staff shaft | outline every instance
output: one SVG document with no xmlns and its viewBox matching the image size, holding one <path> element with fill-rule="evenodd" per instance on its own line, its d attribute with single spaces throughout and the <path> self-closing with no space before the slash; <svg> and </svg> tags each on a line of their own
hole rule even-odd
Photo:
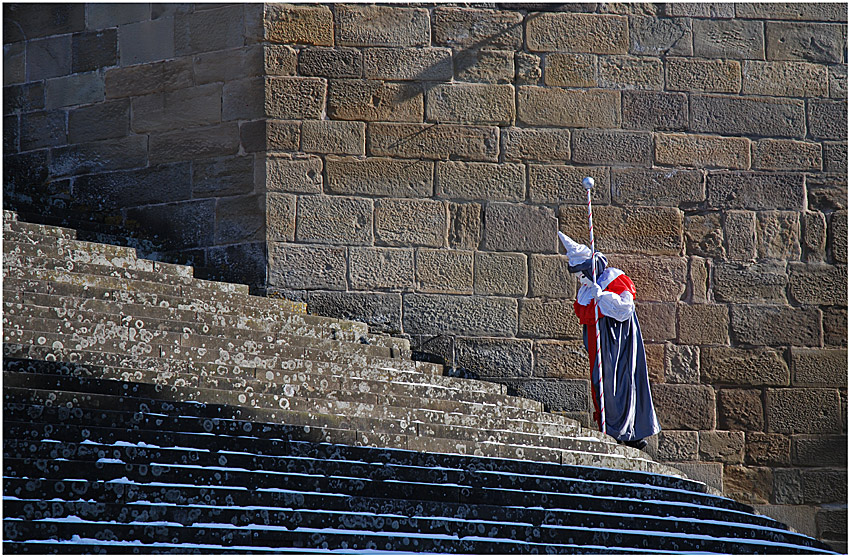
<svg viewBox="0 0 850 557">
<path fill-rule="evenodd" d="M 606 433 L 606 427 L 604 391 L 604 382 L 602 372 L 600 332 L 599 329 L 599 314 L 598 301 L 594 301 L 594 320 L 596 351 L 594 367 L 591 371 L 591 377 L 593 380 L 593 373 L 598 367 L 599 386 L 598 393 L 599 399 L 600 421 L 600 432 Z M 596 285 L 595 246 L 592 216 L 591 191 L 589 187 L 587 190 L 587 198 L 589 229 L 590 248 L 592 253 L 591 260 L 591 266 L 593 281 Z"/>
</svg>

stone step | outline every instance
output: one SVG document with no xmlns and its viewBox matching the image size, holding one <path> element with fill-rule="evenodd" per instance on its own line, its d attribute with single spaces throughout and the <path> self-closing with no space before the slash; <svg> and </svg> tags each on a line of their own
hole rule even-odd
<svg viewBox="0 0 850 557">
<path fill-rule="evenodd" d="M 19 221 L 16 219 L 4 219 L 3 226 L 4 236 L 6 232 L 12 232 L 29 236 L 41 236 L 61 238 L 71 240 L 77 239 L 77 232 L 73 229 L 57 226 L 51 226 Z"/>
<path fill-rule="evenodd" d="M 4 208 L 3 213 L 3 220 L 4 226 L 7 221 L 17 221 L 18 219 L 18 215 L 16 211 L 6 210 Z"/>
</svg>

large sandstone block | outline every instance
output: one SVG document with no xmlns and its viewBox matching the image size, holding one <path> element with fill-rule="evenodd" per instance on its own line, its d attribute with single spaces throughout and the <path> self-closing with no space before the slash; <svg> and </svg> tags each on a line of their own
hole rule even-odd
<svg viewBox="0 0 850 557">
<path fill-rule="evenodd" d="M 464 375 L 470 377 L 505 378 L 528 377 L 532 375 L 532 341 L 526 340 L 486 338 L 456 338 L 455 345 L 456 367 L 464 371 Z"/>
<path fill-rule="evenodd" d="M 130 109 L 130 99 L 104 102 L 68 111 L 68 140 L 72 143 L 82 143 L 106 139 L 111 139 L 129 135 Z"/>
<path fill-rule="evenodd" d="M 298 71 L 301 75 L 330 78 L 358 78 L 362 77 L 363 59 L 362 53 L 359 49 L 343 47 L 335 48 L 313 47 L 302 50 L 298 57 Z"/>
<path fill-rule="evenodd" d="M 689 134 L 655 134 L 655 160 L 659 165 L 682 166 L 701 168 L 715 168 L 746 169 L 750 168 L 750 141 L 745 138 L 736 138 Z"/>
<path fill-rule="evenodd" d="M 689 384 L 700 384 L 700 348 L 697 346 L 666 344 L 664 347 L 664 382 L 668 383 Z"/>
<path fill-rule="evenodd" d="M 546 411 L 555 412 L 586 412 L 591 406 L 589 380 L 527 380 L 508 382 L 509 392 L 515 392 L 517 396 L 521 396 L 542 402 Z"/>
<path fill-rule="evenodd" d="M 502 148 L 506 160 L 559 161 L 565 161 L 570 159 L 570 135 L 568 130 L 548 129 L 503 128 L 501 132 Z"/>
<path fill-rule="evenodd" d="M 390 248 L 377 248 L 367 247 L 357 248 L 351 247 L 349 251 L 349 271 L 351 288 L 357 290 L 414 290 L 414 254 L 412 249 Z"/>
<path fill-rule="evenodd" d="M 436 176 L 436 194 L 438 198 L 491 201 L 524 201 L 526 189 L 525 180 L 525 165 L 508 163 L 495 164 L 489 163 L 447 161 L 437 163 Z"/>
<path fill-rule="evenodd" d="M 578 87 L 597 87 L 599 83 L 598 78 L 598 57 L 590 54 L 571 54 L 560 52 L 553 52 L 546 56 L 544 79 L 545 84 L 551 86 Z"/>
<path fill-rule="evenodd" d="M 714 292 L 716 300 L 720 302 L 774 304 L 783 304 L 787 302 L 785 294 L 788 278 L 785 261 L 768 260 L 749 265 L 730 263 L 718 263 L 714 265 Z"/>
<path fill-rule="evenodd" d="M 321 119 L 325 103 L 327 81 L 321 78 L 305 77 L 279 77 L 275 76 L 265 78 L 265 105 L 264 110 L 265 116 L 278 119 L 290 120 L 309 119 Z"/>
<path fill-rule="evenodd" d="M 87 6 L 83 4 L 35 4 L 14 4 L 4 7 L 4 42 L 12 42 L 60 34 L 79 32 L 85 30 Z"/>
<path fill-rule="evenodd" d="M 765 56 L 765 45 L 764 28 L 762 22 L 758 21 L 737 20 L 695 19 L 693 23 L 694 45 L 694 54 L 701 58 L 726 58 L 763 60 Z"/>
<path fill-rule="evenodd" d="M 334 28 L 333 15 L 327 6 L 294 5 L 288 4 L 266 4 L 264 8 L 263 20 L 265 40 L 275 43 L 298 44 L 333 46 Z"/>
<path fill-rule="evenodd" d="M 132 114 L 131 127 L 135 133 L 145 133 L 153 131 L 166 131 L 174 129 L 218 124 L 222 117 L 222 84 L 207 84 L 173 91 L 137 97 L 132 99 Z"/>
<path fill-rule="evenodd" d="M 743 78 L 741 94 L 750 95 L 784 96 L 793 97 L 827 97 L 829 81 L 826 66 L 802 62 L 774 62 L 746 61 L 743 66 L 742 74 Z"/>
<path fill-rule="evenodd" d="M 370 158 L 327 156 L 324 161 L 328 180 L 327 189 L 329 193 L 349 195 L 363 195 L 407 198 L 416 197 L 431 197 L 433 190 L 433 161 L 408 161 L 386 158 L 368 157 Z"/>
<path fill-rule="evenodd" d="M 438 122 L 453 123 L 511 125 L 515 120 L 514 87 L 510 85 L 461 83 L 431 86 L 426 93 L 426 120 Z"/>
<path fill-rule="evenodd" d="M 800 233 L 800 213 L 788 211 L 766 211 L 757 213 L 757 248 L 759 258 L 769 258 L 798 260 L 801 256 Z"/>
<path fill-rule="evenodd" d="M 791 351 L 791 363 L 792 385 L 802 387 L 847 387 L 847 376 L 848 362 L 846 349 L 810 349 L 793 347 Z"/>
<path fill-rule="evenodd" d="M 265 65 L 265 50 L 271 50 L 271 46 L 264 49 L 260 44 L 218 51 L 211 53 L 202 53 L 195 57 L 193 67 L 196 85 L 218 82 L 231 81 L 262 76 L 267 69 Z M 285 65 L 288 75 L 294 73 L 296 56 L 294 49 L 283 48 L 279 45 L 275 45 L 281 65 Z"/>
<path fill-rule="evenodd" d="M 846 39 L 846 25 L 818 23 L 806 23 L 766 22 L 765 27 L 768 60 L 792 60 L 836 64 L 841 64 L 844 58 Z"/>
<path fill-rule="evenodd" d="M 557 238 L 557 222 L 551 209 L 520 204 L 498 203 L 489 203 L 485 211 L 484 242 L 484 249 L 495 251 L 500 251 L 534 253 L 555 253 Z"/>
<path fill-rule="evenodd" d="M 714 208 L 765 210 L 775 209 L 784 210 L 802 210 L 805 202 L 805 191 L 802 174 L 779 173 L 732 172 L 713 172 L 708 174 L 706 181 L 707 202 Z"/>
<path fill-rule="evenodd" d="M 667 206 L 676 207 L 683 203 L 697 203 L 705 200 L 705 190 L 703 176 L 698 170 L 659 170 L 624 168 L 613 168 L 611 172 L 611 189 L 612 199 L 615 204 L 625 206 L 643 205 L 650 206 Z M 660 137 L 656 135 L 656 149 Z"/>
<path fill-rule="evenodd" d="M 727 431 L 701 431 L 699 434 L 699 452 L 700 460 L 705 461 L 714 461 L 723 462 L 727 464 L 742 464 L 744 459 L 744 450 L 745 440 L 743 432 Z"/>
<path fill-rule="evenodd" d="M 840 433 L 842 422 L 842 408 L 838 391 L 834 389 L 794 388 L 786 389 L 768 389 L 765 396 L 766 418 L 766 431 L 774 433 Z"/>
<path fill-rule="evenodd" d="M 256 173 L 268 192 L 306 193 L 322 193 L 322 159 L 313 156 L 296 158 L 288 156 L 269 156 L 258 161 L 259 168 Z"/>
<path fill-rule="evenodd" d="M 431 294 L 405 294 L 403 298 L 403 322 L 405 332 L 416 334 L 439 334 L 447 332 L 463 336 L 483 336 L 504 337 L 515 336 L 517 329 L 517 301 L 511 298 L 472 296 L 458 296 Z"/>
<path fill-rule="evenodd" d="M 528 276 L 526 256 L 522 254 L 475 252 L 474 273 L 474 294 L 483 295 L 525 296 L 528 286 Z"/>
<path fill-rule="evenodd" d="M 146 166 L 148 161 L 148 137 L 135 135 L 123 138 L 72 145 L 53 149 L 49 166 L 50 173 L 54 176 L 65 176 L 105 172 Z M 201 151 L 206 152 L 205 147 L 211 144 L 215 155 L 220 153 L 214 148 L 223 144 L 225 151 L 236 152 L 226 136 L 220 143 L 205 134 L 201 133 L 194 144 L 182 145 L 184 152 L 190 156 Z M 158 137 L 150 140 L 150 162 L 155 164 L 175 161 L 175 157 L 160 156 L 161 139 L 164 143 L 168 139 Z"/>
<path fill-rule="evenodd" d="M 311 153 L 365 155 L 365 123 L 327 120 L 307 120 L 303 122 L 301 131 L 302 141 L 301 147 L 303 151 Z"/>
<path fill-rule="evenodd" d="M 482 232 L 482 209 L 480 204 L 474 203 L 449 203 L 449 221 L 448 244 L 450 248 L 459 249 L 477 250 L 480 244 Z"/>
<path fill-rule="evenodd" d="M 82 205 L 103 210 L 188 200 L 192 197 L 192 181 L 188 162 L 181 162 L 173 164 L 126 171 L 91 174 L 77 178 L 74 184 L 74 197 L 76 202 Z M 144 188 L 138 185 L 144 183 Z"/>
<path fill-rule="evenodd" d="M 192 197 L 216 197 L 232 195 L 244 195 L 253 192 L 254 188 L 253 172 L 255 163 L 252 156 L 236 156 L 217 159 L 212 159 L 194 162 L 192 166 Z"/>
<path fill-rule="evenodd" d="M 690 21 L 678 18 L 664 18 L 636 15 L 629 18 L 630 53 L 638 55 L 650 55 L 689 56 L 693 55 L 693 36 Z"/>
<path fill-rule="evenodd" d="M 684 218 L 684 235 L 686 250 L 689 255 L 696 255 L 709 258 L 721 258 L 725 257 L 723 215 L 719 212 L 708 212 L 706 213 L 687 213 Z M 753 227 L 752 238 L 754 253 L 755 231 L 755 215 L 752 214 Z"/>
<path fill-rule="evenodd" d="M 125 226 L 134 231 L 146 235 L 162 242 L 166 250 L 186 250 L 209 246 L 213 243 L 215 222 L 215 200 L 189 200 L 176 203 L 152 205 L 136 208 L 131 208 L 126 211 Z"/>
<path fill-rule="evenodd" d="M 367 139 L 371 155 L 400 157 L 404 158 L 455 159 L 478 161 L 497 161 L 499 151 L 498 128 L 494 127 L 441 124 L 409 124 L 371 123 L 368 128 Z"/>
<path fill-rule="evenodd" d="M 753 144 L 753 169 L 798 171 L 805 170 L 820 170 L 823 165 L 822 148 L 820 143 L 785 140 L 763 139 Z"/>
<path fill-rule="evenodd" d="M 624 56 L 599 57 L 598 66 L 598 86 L 605 88 L 647 90 L 660 90 L 664 88 L 663 66 L 661 60 L 656 58 Z"/>
<path fill-rule="evenodd" d="M 26 81 L 39 81 L 49 78 L 68 75 L 71 71 L 71 36 L 63 35 L 29 41 L 27 45 L 28 56 L 26 66 Z"/>
<path fill-rule="evenodd" d="M 711 347 L 702 349 L 701 365 L 703 381 L 715 385 L 731 385 L 754 386 L 768 385 L 773 386 L 788 386 L 790 375 L 788 366 L 782 353 L 776 350 L 765 348 L 744 349 L 721 347 Z"/>
<path fill-rule="evenodd" d="M 645 130 L 685 130 L 688 126 L 688 97 L 682 93 L 674 93 L 650 91 L 622 91 L 623 128 Z"/>
<path fill-rule="evenodd" d="M 47 147 L 59 146 L 68 144 L 67 117 L 65 110 L 50 110 L 21 114 L 19 140 L 21 149 L 27 151 Z"/>
<path fill-rule="evenodd" d="M 824 342 L 827 346 L 847 346 L 847 308 L 841 308 L 831 307 L 823 309 L 823 320 Z"/>
<path fill-rule="evenodd" d="M 812 173 L 807 178 L 807 188 L 809 207 L 827 212 L 836 211 L 846 211 L 848 198 L 847 191 L 847 175 Z"/>
<path fill-rule="evenodd" d="M 597 164 L 626 164 L 634 166 L 652 166 L 652 135 L 645 132 L 619 131 L 607 130 L 603 131 L 593 130 L 577 130 L 572 134 L 573 148 L 572 158 L 576 163 Z"/>
<path fill-rule="evenodd" d="M 756 255 L 756 227 L 757 223 L 755 213 L 750 211 L 727 211 L 725 214 L 724 225 L 724 232 L 727 239 L 727 251 L 729 259 L 741 261 L 749 261 L 754 259 Z"/>
<path fill-rule="evenodd" d="M 453 54 L 455 81 L 481 83 L 508 83 L 513 81 L 516 74 L 515 61 L 515 55 L 513 51 L 505 50 L 469 50 L 457 52 Z"/>
<path fill-rule="evenodd" d="M 401 331 L 401 314 L 402 308 L 401 294 L 395 293 L 365 293 L 343 292 L 310 292 L 308 303 L 308 309 L 310 313 L 343 319 L 363 321 L 369 324 L 370 328 L 389 333 L 396 333 Z"/>
<path fill-rule="evenodd" d="M 739 305 L 731 305 L 731 326 L 734 337 L 738 343 L 767 346 L 793 345 L 798 346 L 821 346 L 821 311 L 816 308 L 807 307 L 795 308 L 781 306 Z"/>
<path fill-rule="evenodd" d="M 637 294 L 636 298 L 642 301 L 677 302 L 685 292 L 686 285 L 687 259 L 662 256 L 649 258 L 645 257 L 624 255 L 608 255 L 609 265 L 623 270 L 635 284 Z"/>
<path fill-rule="evenodd" d="M 517 95 L 517 120 L 529 126 L 557 127 L 618 128 L 621 121 L 619 92 L 597 89 L 577 90 L 528 86 L 520 86 Z"/>
<path fill-rule="evenodd" d="M 668 90 L 681 91 L 718 93 L 731 93 L 735 94 L 741 92 L 742 76 L 741 62 L 734 60 L 710 60 L 683 58 L 667 58 L 666 63 L 666 74 L 667 86 Z"/>
<path fill-rule="evenodd" d="M 523 41 L 522 14 L 514 11 L 503 11 L 449 7 L 438 7 L 433 11 L 434 24 L 433 28 L 434 42 L 439 45 L 460 49 L 464 49 L 472 47 L 493 49 L 498 48 L 521 50 Z"/>
<path fill-rule="evenodd" d="M 530 202 L 546 204 L 569 203 L 580 205 L 586 205 L 586 191 L 581 184 L 583 179 L 587 176 L 593 177 L 596 184 L 593 194 L 594 204 L 603 205 L 610 203 L 610 181 L 609 170 L 604 167 L 581 167 L 562 165 L 539 165 L 533 164 L 528 166 L 529 184 L 528 192 Z"/>
<path fill-rule="evenodd" d="M 658 446 L 655 455 L 655 459 L 662 461 L 692 461 L 698 459 L 699 434 L 695 431 L 668 431 L 662 430 L 657 437 Z"/>
<path fill-rule="evenodd" d="M 689 298 L 690 303 L 697 304 L 709 303 L 709 288 L 710 290 L 709 275 L 711 265 L 708 260 L 695 256 L 690 256 L 690 261 L 688 279 L 688 286 Z"/>
<path fill-rule="evenodd" d="M 764 430 L 764 419 L 763 395 L 761 389 L 718 389 L 717 394 L 717 410 L 719 425 L 722 429 L 751 432 L 759 432 Z"/>
<path fill-rule="evenodd" d="M 420 248 L 415 251 L 417 289 L 421 292 L 455 294 L 471 294 L 473 290 L 473 252 L 454 250 Z"/>
<path fill-rule="evenodd" d="M 847 462 L 847 436 L 819 435 L 795 435 L 790 438 L 793 449 L 792 456 L 794 464 L 802 466 L 824 467 L 828 466 L 845 467 Z"/>
<path fill-rule="evenodd" d="M 407 49 L 371 48 L 364 50 L 363 71 L 364 77 L 368 79 L 376 79 L 406 81 L 448 81 L 452 79 L 453 69 L 451 50 L 443 48 L 411 48 Z"/>
<path fill-rule="evenodd" d="M 266 213 L 265 196 L 259 195 L 247 195 L 222 199 L 217 200 L 215 213 L 216 223 L 215 243 L 219 245 L 231 244 L 250 243 L 266 240 L 265 217 Z"/>
<path fill-rule="evenodd" d="M 830 218 L 830 248 L 834 262 L 847 265 L 847 252 L 848 236 L 847 231 L 848 219 L 847 210 L 835 211 Z"/>
<path fill-rule="evenodd" d="M 16 85 L 4 87 L 3 94 L 4 98 L 3 103 L 4 114 L 8 114 L 17 113 L 22 111 L 26 112 L 43 109 L 44 107 L 44 85 L 41 81 L 36 83 Z"/>
<path fill-rule="evenodd" d="M 219 6 L 210 6 L 210 9 L 200 10 L 195 10 L 190 13 L 177 13 L 174 18 L 174 26 L 173 37 L 175 54 L 182 55 L 221 50 L 244 45 L 246 41 L 246 35 L 253 35 L 253 30 L 246 30 L 252 24 L 245 21 L 252 17 L 244 12 L 255 10 L 253 6 L 235 5 L 225 5 Z M 168 21 L 169 18 L 159 18 L 152 21 Z"/>
<path fill-rule="evenodd" d="M 301 122 L 291 122 L 267 119 L 240 122 L 240 139 L 242 148 L 247 152 L 270 151 L 268 152 L 297 151 L 300 145 L 301 127 Z"/>
<path fill-rule="evenodd" d="M 729 323 L 728 308 L 724 305 L 692 304 L 679 304 L 677 320 L 678 326 L 678 339 L 680 343 L 700 345 L 707 344 L 729 344 Z"/>
<path fill-rule="evenodd" d="M 846 139 L 848 130 L 845 116 L 847 111 L 847 100 L 841 101 L 824 100 L 814 99 L 808 102 L 808 124 L 810 134 L 817 139 L 838 140 Z"/>
<path fill-rule="evenodd" d="M 105 84 L 103 74 L 99 72 L 86 72 L 46 80 L 45 89 L 45 108 L 51 109 L 102 102 L 105 97 Z"/>
<path fill-rule="evenodd" d="M 575 315 L 572 300 L 524 299 L 520 301 L 519 316 L 519 324 L 518 335 L 529 338 L 560 339 L 582 339 L 582 327 Z"/>
<path fill-rule="evenodd" d="M 847 305 L 847 267 L 842 265 L 835 266 L 827 265 L 809 265 L 798 263 L 790 263 L 789 295 L 794 302 L 805 305 Z"/>
<path fill-rule="evenodd" d="M 298 203 L 296 225 L 296 238 L 297 242 L 343 245 L 369 245 L 373 244 L 372 201 L 367 199 L 318 195 L 299 196 Z"/>
<path fill-rule="evenodd" d="M 834 172 L 843 174 L 847 173 L 848 152 L 846 143 L 830 142 L 822 142 L 823 156 L 823 170 L 827 172 Z"/>
<path fill-rule="evenodd" d="M 266 220 L 267 240 L 270 242 L 293 242 L 295 237 L 296 215 L 296 196 L 287 194 L 269 192 L 266 195 Z"/>
<path fill-rule="evenodd" d="M 429 200 L 381 199 L 375 201 L 374 217 L 375 235 L 376 242 L 384 245 L 405 247 L 414 246 L 444 247 L 446 242 L 448 219 L 445 203 Z"/>
<path fill-rule="evenodd" d="M 105 90 L 106 98 L 120 98 L 147 94 L 189 87 L 193 85 L 193 73 L 191 56 L 170 60 L 127 67 L 108 69 L 105 74 Z"/>
<path fill-rule="evenodd" d="M 715 398 L 714 389 L 708 386 L 656 384 L 652 386 L 653 398 L 658 418 L 662 428 L 666 430 L 713 430 L 715 426 Z"/>
<path fill-rule="evenodd" d="M 222 88 L 222 117 L 223 121 L 246 120 L 254 120 L 264 118 L 267 108 L 264 96 L 266 87 L 265 79 L 261 77 L 251 77 L 244 79 L 227 82 Z"/>
<path fill-rule="evenodd" d="M 563 51 L 581 53 L 608 54 L 625 54 L 628 50 L 628 17 L 613 15 L 555 13 L 540 13 L 526 19 L 526 41 L 530 51 Z"/>
<path fill-rule="evenodd" d="M 374 80 L 344 79 L 331 79 L 329 85 L 327 108 L 328 114 L 331 118 L 343 120 L 353 120 L 395 122 L 422 122 L 424 106 L 422 85 L 417 83 L 393 83 Z"/>
<path fill-rule="evenodd" d="M 763 466 L 789 466 L 791 463 L 791 441 L 789 437 L 781 434 L 769 434 L 757 432 L 746 432 L 745 460 L 747 464 L 753 464 Z"/>
<path fill-rule="evenodd" d="M 638 207 L 626 208 L 599 206 L 594 211 L 594 228 L 597 239 L 597 249 L 604 252 L 633 253 L 652 255 L 680 255 L 683 245 L 682 231 L 683 225 L 683 215 L 678 209 L 665 207 L 649 208 Z M 559 229 L 570 236 L 582 238 L 587 228 L 587 218 L 586 207 L 562 205 L 559 209 Z"/>
<path fill-rule="evenodd" d="M 531 254 L 529 258 L 529 284 L 528 293 L 529 297 L 559 298 L 574 299 L 576 288 L 576 278 L 568 271 L 569 262 L 568 258 L 560 255 L 551 255 Z"/>
<path fill-rule="evenodd" d="M 805 137 L 805 106 L 803 100 L 793 99 L 758 97 L 742 97 L 707 95 L 693 95 L 690 100 L 691 118 L 691 130 L 699 132 L 732 135 L 747 135 L 776 137 L 801 138 Z"/>
<path fill-rule="evenodd" d="M 346 248 L 337 246 L 314 246 L 296 245 L 273 242 L 269 243 L 269 285 L 290 289 L 315 289 L 346 290 Z"/>
<path fill-rule="evenodd" d="M 815 211 L 807 211 L 801 215 L 801 245 L 804 250 L 804 260 L 811 263 L 818 262 L 823 262 L 826 258 L 827 225 L 825 216 L 821 212 Z"/>
<path fill-rule="evenodd" d="M 736 4 L 736 17 L 746 19 L 795 20 L 826 21 L 847 21 L 847 12 L 840 5 L 827 3 L 764 3 Z"/>
<path fill-rule="evenodd" d="M 337 44 L 345 46 L 395 46 L 404 47 L 429 45 L 431 32 L 428 10 L 420 8 L 374 5 L 342 4 L 335 7 L 336 36 Z"/>
<path fill-rule="evenodd" d="M 537 377 L 579 379 L 587 379 L 590 374 L 590 365 L 587 352 L 582 342 L 576 341 L 535 341 L 534 348 L 534 370 L 533 375 Z"/>
<path fill-rule="evenodd" d="M 746 504 L 755 505 L 762 505 L 773 501 L 774 481 L 773 469 L 765 467 L 743 466 L 737 465 L 724 465 L 723 490 L 724 494 Z"/>
</svg>

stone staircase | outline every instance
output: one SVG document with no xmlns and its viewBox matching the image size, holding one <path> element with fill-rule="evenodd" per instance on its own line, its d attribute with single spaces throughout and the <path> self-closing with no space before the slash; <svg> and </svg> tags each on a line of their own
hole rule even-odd
<svg viewBox="0 0 850 557">
<path fill-rule="evenodd" d="M 503 385 L 442 376 L 442 365 L 410 360 L 410 345 L 403 339 L 369 333 L 366 324 L 308 315 L 303 304 L 248 295 L 247 287 L 195 279 L 191 268 L 138 258 L 134 249 L 77 240 L 73 230 L 21 222 L 7 210 L 3 224 L 4 552 L 162 552 L 363 551 L 481 553 L 701 551 L 728 553 L 828 552 L 825 546 L 685 478 L 680 473 L 567 418 L 545 412 L 539 402 L 507 395 Z"/>
</svg>

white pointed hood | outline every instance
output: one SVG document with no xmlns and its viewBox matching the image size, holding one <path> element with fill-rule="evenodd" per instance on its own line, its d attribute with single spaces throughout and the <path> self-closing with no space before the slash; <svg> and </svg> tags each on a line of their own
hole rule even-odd
<svg viewBox="0 0 850 557">
<path fill-rule="evenodd" d="M 566 250 L 566 254 L 569 258 L 569 262 L 570 266 L 576 266 L 590 259 L 592 253 L 589 247 L 585 245 L 576 242 L 562 232 L 558 231 L 558 236 L 561 242 L 564 246 Z"/>
</svg>

